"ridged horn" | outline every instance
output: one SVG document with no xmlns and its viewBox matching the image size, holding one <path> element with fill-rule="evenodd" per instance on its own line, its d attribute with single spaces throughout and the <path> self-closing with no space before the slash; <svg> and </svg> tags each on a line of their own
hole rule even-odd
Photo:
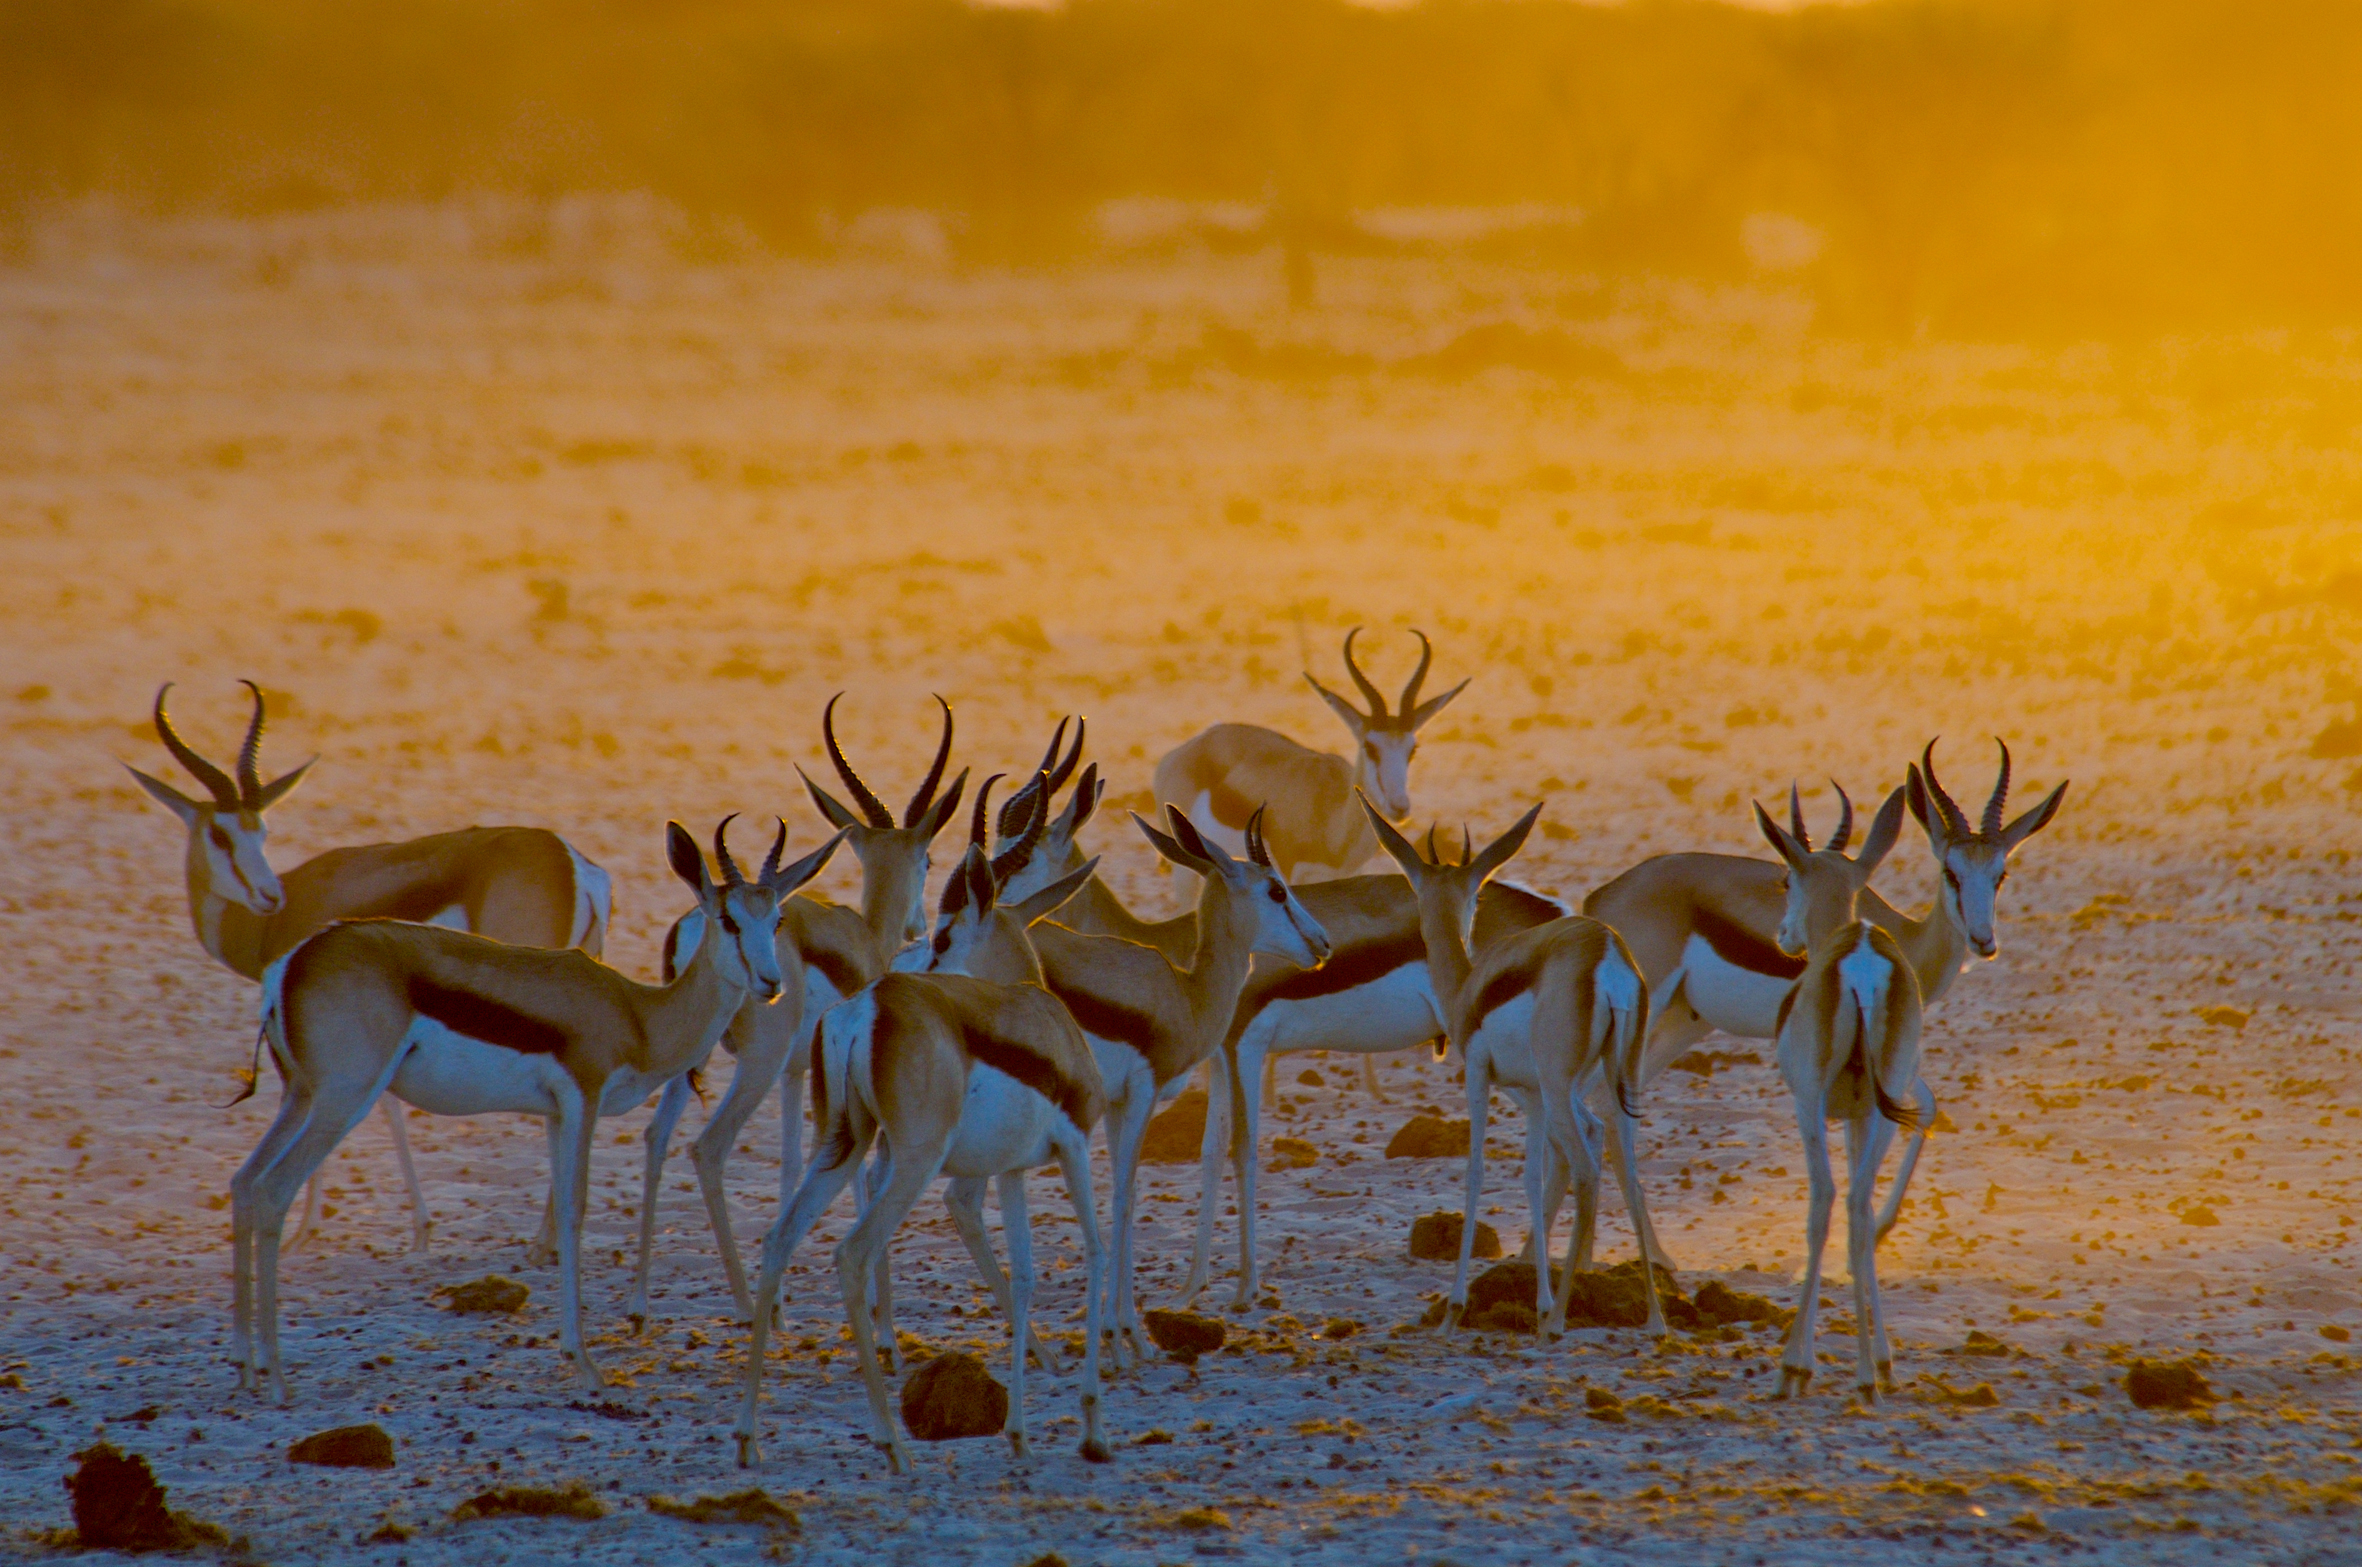
<svg viewBox="0 0 2362 1567">
<path fill-rule="evenodd" d="M 943 712 L 943 727 L 938 750 L 930 769 L 906 809 L 902 825 L 907 828 L 917 825 L 934 799 L 936 790 L 942 780 L 952 745 L 954 729 L 952 711 L 949 702 L 936 695 Z"/>
<path fill-rule="evenodd" d="M 247 687 L 253 698 L 253 711 L 248 730 L 241 743 L 236 763 L 236 776 L 240 803 L 248 810 L 258 809 L 263 786 L 258 771 L 260 746 L 265 724 L 265 699 L 261 688 L 254 681 L 241 679 L 240 683 Z"/>
<path fill-rule="evenodd" d="M 183 741 L 172 726 L 166 709 L 166 698 L 173 685 L 169 681 L 159 688 L 153 708 L 154 723 L 162 742 L 174 757 L 212 796 L 217 807 L 234 810 L 240 806 L 240 794 L 230 778 Z"/>
<path fill-rule="evenodd" d="M 1996 737 L 1996 742 L 2000 749 L 2000 766 L 1996 784 L 1983 812 L 1982 836 L 1998 839 L 2003 829 L 2003 816 L 2011 778 L 2012 762 L 2006 742 Z"/>
<path fill-rule="evenodd" d="M 1831 851 L 1842 851 L 1850 840 L 1854 819 L 1854 811 L 1850 798 L 1835 779 L 1831 777 L 1830 781 L 1839 798 L 1841 809 L 1839 822 L 1826 848 Z"/>
<path fill-rule="evenodd" d="M 879 829 L 891 829 L 896 825 L 892 813 L 853 769 L 843 752 L 833 732 L 833 709 L 842 696 L 841 691 L 831 698 L 824 710 L 823 729 L 826 750 L 838 774 L 871 827 Z"/>
<path fill-rule="evenodd" d="M 783 817 L 775 818 L 778 828 L 774 843 L 765 859 L 760 878 L 764 885 L 769 886 L 778 874 L 787 842 L 788 831 Z"/>
<path fill-rule="evenodd" d="M 724 886 L 742 885 L 745 879 L 731 855 L 726 842 L 726 832 L 737 813 L 732 813 L 723 818 L 713 832 L 713 846 L 716 859 L 722 871 Z"/>
<path fill-rule="evenodd" d="M 1432 662 L 1432 646 L 1424 632 L 1414 629 L 1413 634 L 1420 642 L 1422 651 L 1420 661 L 1403 690 L 1398 702 L 1398 715 L 1407 719 L 1417 705 L 1418 694 Z"/>
<path fill-rule="evenodd" d="M 996 888 L 1006 883 L 1029 863 L 1045 835 L 1049 820 L 1047 805 L 1048 791 L 1044 775 L 1037 772 L 1036 781 L 1044 786 L 1034 791 L 1034 799 L 1027 821 L 1014 841 L 1005 838 L 1003 851 L 991 861 L 990 872 Z"/>
<path fill-rule="evenodd" d="M 1272 864 L 1262 832 L 1262 824 L 1267 806 L 1259 805 L 1246 826 L 1246 844 L 1251 861 L 1257 865 L 1269 869 Z"/>
<path fill-rule="evenodd" d="M 986 835 L 990 794 L 994 787 L 1006 775 L 994 773 L 984 781 L 975 799 L 971 823 L 970 843 L 980 848 L 989 848 Z M 1001 828 L 1004 838 L 1010 830 L 1005 820 Z"/>
<path fill-rule="evenodd" d="M 1796 784 L 1792 782 L 1790 796 L 1790 831 L 1801 849 L 1809 852 L 1813 847 L 1801 810 L 1800 798 Z"/>
<path fill-rule="evenodd" d="M 1354 642 L 1362 628 L 1357 626 L 1348 632 L 1344 640 L 1343 655 L 1349 674 L 1370 705 L 1369 717 L 1375 720 L 1385 720 L 1389 715 L 1385 699 L 1355 661 L 1353 649 Z"/>
<path fill-rule="evenodd" d="M 1923 751 L 1922 766 L 1924 780 L 1943 818 L 1948 834 L 1953 837 L 1965 839 L 1971 835 L 1966 819 L 1956 803 L 1938 779 L 1932 758 L 1933 746 L 1938 741 L 1932 738 Z"/>
</svg>

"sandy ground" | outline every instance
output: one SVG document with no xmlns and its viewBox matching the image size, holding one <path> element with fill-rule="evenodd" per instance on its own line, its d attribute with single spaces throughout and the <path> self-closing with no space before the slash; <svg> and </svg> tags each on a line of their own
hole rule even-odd
<svg viewBox="0 0 2362 1567">
<path fill-rule="evenodd" d="M 175 1499 L 274 1561 L 790 1560 L 923 1562 L 1446 1561 L 2348 1561 L 2362 1447 L 2348 1157 L 2361 1142 L 2349 762 L 2325 727 L 2352 717 L 2361 356 L 2345 338 L 1871 349 L 1825 341 L 1778 291 L 1645 288 L 1416 257 L 1328 264 L 1317 310 L 1287 314 L 1270 261 L 1143 257 L 1053 276 L 967 275 L 899 256 L 788 262 L 686 255 L 646 213 L 442 208 L 204 226 L 70 217 L 0 278 L 0 926 L 13 957 L 0 1014 L 0 1554 L 36 1554 L 67 1515 L 59 1478 L 96 1432 L 151 1458 Z M 1952 1122 L 1883 1261 L 1905 1390 L 1876 1409 L 1762 1401 L 1775 1346 L 1585 1331 L 1554 1347 L 1409 1330 L 1449 1269 L 1404 1258 L 1409 1219 L 1457 1203 L 1458 1166 L 1377 1154 L 1405 1114 L 1457 1101 L 1448 1068 L 1405 1058 L 1381 1107 L 1334 1061 L 1271 1120 L 1323 1157 L 1266 1179 L 1271 1292 L 1196 1379 L 1157 1363 L 1110 1389 L 1113 1466 L 1075 1457 L 1073 1379 L 1034 1380 L 1035 1463 L 991 1441 L 934 1447 L 899 1481 L 867 1445 L 824 1250 L 800 1259 L 756 1475 L 735 1472 L 726 1436 L 743 1350 L 684 1159 L 668 1170 L 655 1323 L 641 1340 L 620 1321 L 644 1116 L 603 1127 L 587 1295 L 614 1387 L 606 1413 L 581 1407 L 554 1351 L 554 1272 L 526 1267 L 542 1144 L 522 1123 L 412 1120 L 438 1241 L 416 1257 L 381 1122 L 332 1160 L 326 1232 L 285 1270 L 293 1410 L 235 1397 L 227 1361 L 226 1181 L 273 1114 L 272 1090 L 224 1112 L 251 1043 L 254 990 L 204 959 L 187 925 L 177 829 L 114 765 L 166 766 L 144 712 L 169 677 L 186 732 L 226 758 L 249 674 L 278 694 L 269 760 L 325 759 L 273 821 L 282 867 L 329 846 L 499 820 L 552 825 L 616 873 L 614 962 L 644 976 L 680 896 L 661 872 L 660 823 L 775 810 L 816 839 L 791 764 L 819 767 L 818 707 L 842 687 L 848 749 L 890 799 L 908 792 L 931 744 L 930 690 L 958 704 L 960 764 L 1025 766 L 1058 713 L 1089 712 L 1093 753 L 1136 803 L 1157 754 L 1211 720 L 1248 719 L 1340 744 L 1297 669 L 1338 684 L 1337 638 L 1362 623 L 1380 682 L 1400 682 L 1412 624 L 1437 637 L 1439 678 L 1477 677 L 1415 764 L 1418 812 L 1497 828 L 1539 795 L 1553 803 L 1517 874 L 1574 897 L 1647 852 L 1753 848 L 1745 800 L 1830 774 L 1874 798 L 1931 734 L 1972 811 L 1999 732 L 2018 749 L 2020 798 L 2072 776 L 2064 814 L 2023 852 L 2004 896 L 2003 946 L 1930 1019 L 1929 1077 Z M 1790 1298 L 1804 1218 L 1794 1126 L 1768 1067 L 1670 1073 L 1647 1099 L 1645 1180 L 1685 1271 Z M 899 1244 L 902 1326 L 931 1344 L 1003 1348 L 937 1206 Z M 1601 350 L 1554 370 L 1421 368 L 1416 357 L 1501 320 Z M 451 1522 L 452 1507 L 489 1484 L 579 1480 L 607 1499 L 604 1521 Z M 801 1513 L 793 1536 L 655 1516 L 645 1499 L 732 1491 L 752 1478 Z M 2132 1356 L 2200 1356 L 2223 1400 L 2196 1415 L 2136 1411 L 2120 1385 Z M 1161 1169 L 1143 1208 L 1148 1301 L 1185 1267 L 1195 1172 Z M 292 1437 L 368 1418 L 400 1440 L 391 1472 L 290 1470 Z M 765 1112 L 732 1169 L 743 1235 L 776 1204 L 776 1115 Z M 1092 831 L 1124 893 L 1161 910 L 1176 892 L 1114 813 Z M 495 1271 L 533 1286 L 522 1320 L 449 1317 L 430 1292 Z M 1523 1233 L 1514 1107 L 1502 1105 L 1486 1208 L 1513 1246 Z M 1038 1182 L 1049 1319 L 1080 1307 L 1071 1232 Z M 1925 844 L 1909 838 L 1880 883 L 1907 906 L 1932 895 Z M 1587 1386 L 1656 1399 L 1622 1426 L 1582 1418 Z"/>
</svg>

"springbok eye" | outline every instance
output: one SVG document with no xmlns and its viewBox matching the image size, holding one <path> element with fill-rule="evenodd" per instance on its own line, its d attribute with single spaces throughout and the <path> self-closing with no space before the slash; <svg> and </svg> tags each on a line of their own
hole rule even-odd
<svg viewBox="0 0 2362 1567">
<path fill-rule="evenodd" d="M 1956 871 L 1948 865 L 1944 873 L 1948 885 L 1956 892 L 1961 889 L 1960 879 Z"/>
<path fill-rule="evenodd" d="M 1274 882 L 1268 887 L 1268 895 L 1271 901 L 1277 904 L 1284 904 L 1287 900 L 1287 891 L 1284 885 Z"/>
<path fill-rule="evenodd" d="M 947 927 L 937 931 L 932 944 L 933 950 L 938 956 L 946 953 L 952 941 L 952 935 L 951 930 Z"/>
<path fill-rule="evenodd" d="M 720 922 L 724 931 L 731 936 L 737 936 L 740 932 L 740 926 L 734 917 L 725 910 L 720 916 Z"/>
</svg>

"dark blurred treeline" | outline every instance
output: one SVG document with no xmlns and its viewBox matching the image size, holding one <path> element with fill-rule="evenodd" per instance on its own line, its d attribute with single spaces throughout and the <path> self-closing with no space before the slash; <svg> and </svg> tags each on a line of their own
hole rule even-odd
<svg viewBox="0 0 2362 1567">
<path fill-rule="evenodd" d="M 1098 203 L 1140 195 L 1272 203 L 1280 224 L 1319 248 L 1366 242 L 1350 215 L 1376 206 L 1541 203 L 1582 209 L 1583 221 L 1550 241 L 1550 258 L 1586 268 L 1738 274 L 1747 214 L 1793 213 L 1827 236 L 1808 277 L 1836 323 L 1860 329 L 2012 332 L 2362 320 L 2362 5 L 2349 0 L 1882 0 L 1781 14 L 1666 0 L 1607 7 L 1554 0 L 1443 0 L 1381 9 L 1324 0 L 1075 0 L 1054 10 L 981 9 L 946 0 L 415 0 L 392 6 L 287 0 L 0 0 L 0 208 L 19 214 L 90 191 L 147 204 L 262 210 L 356 199 L 633 188 L 743 223 L 782 248 L 811 242 L 826 215 L 892 203 L 943 210 L 978 259 L 1050 258 L 1085 242 Z"/>
</svg>

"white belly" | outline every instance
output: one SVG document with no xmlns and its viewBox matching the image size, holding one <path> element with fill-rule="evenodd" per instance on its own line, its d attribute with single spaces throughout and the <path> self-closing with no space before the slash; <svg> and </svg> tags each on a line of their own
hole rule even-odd
<svg viewBox="0 0 2362 1567">
<path fill-rule="evenodd" d="M 572 1082 L 550 1055 L 521 1052 L 462 1035 L 431 1019 L 416 1017 L 405 1039 L 405 1051 L 390 1088 L 402 1100 L 432 1114 L 465 1115 L 505 1112 L 554 1115 Z"/>
<path fill-rule="evenodd" d="M 1692 1009 L 1708 1024 L 1742 1038 L 1770 1038 L 1775 1032 L 1781 1002 L 1794 983 L 1791 979 L 1761 974 L 1722 959 L 1703 938 L 1692 934 L 1685 947 L 1682 962 L 1685 973 L 1684 992 Z"/>
<path fill-rule="evenodd" d="M 1268 1055 L 1313 1050 L 1383 1053 L 1415 1048 L 1445 1031 L 1425 962 L 1410 962 L 1373 981 L 1324 996 L 1271 1003 L 1260 1012 L 1241 1041 L 1242 1050 L 1257 1042 Z"/>
<path fill-rule="evenodd" d="M 1177 1097 L 1186 1082 L 1188 1073 L 1178 1077 L 1159 1091 L 1146 1059 L 1125 1042 L 1108 1040 L 1085 1032 L 1105 1089 L 1111 1128 L 1121 1109 L 1137 1094 L 1153 1094 L 1160 1101 Z"/>
<path fill-rule="evenodd" d="M 1484 1058 L 1492 1080 L 1510 1088 L 1533 1088 L 1539 1085 L 1530 1042 L 1535 1002 L 1530 992 L 1517 996 L 1488 1013 L 1481 1027 L 1468 1043 L 1467 1056 L 1472 1062 Z"/>
<path fill-rule="evenodd" d="M 979 1062 L 972 1065 L 959 1123 L 942 1171 L 950 1177 L 982 1177 L 1047 1164 L 1051 1156 L 1050 1139 L 1058 1113 L 1042 1096 L 995 1068 Z"/>
</svg>

